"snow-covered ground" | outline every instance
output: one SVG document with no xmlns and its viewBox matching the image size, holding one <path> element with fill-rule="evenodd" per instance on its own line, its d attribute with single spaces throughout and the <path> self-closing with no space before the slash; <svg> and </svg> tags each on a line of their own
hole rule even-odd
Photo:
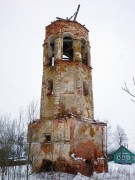
<svg viewBox="0 0 135 180">
<path fill-rule="evenodd" d="M 94 172 L 93 179 L 100 180 L 108 180 L 106 179 L 115 180 L 135 180 L 135 164 L 129 165 L 125 165 L 117 164 L 113 162 L 109 162 L 109 166 L 108 173 L 103 173 L 99 174 L 95 173 Z"/>
<path fill-rule="evenodd" d="M 42 173 L 38 175 L 31 175 L 31 180 L 41 180 L 45 179 L 50 180 L 52 179 L 57 180 L 110 180 L 135 180 L 135 164 L 129 165 L 124 165 L 116 164 L 113 162 L 109 162 L 109 168 L 108 173 L 99 173 L 101 174 L 94 173 L 92 177 L 89 178 L 89 177 L 84 176 L 79 173 L 77 175 L 73 175 L 64 173 L 56 173 L 52 174 L 46 173 Z"/>
<path fill-rule="evenodd" d="M 32 174 L 29 176 L 29 180 L 110 180 L 135 180 L 135 164 L 129 165 L 124 165 L 116 164 L 113 162 L 109 162 L 109 169 L 108 173 L 99 173 L 101 174 L 94 173 L 92 177 L 88 177 L 84 176 L 79 173 L 76 175 L 64 173 L 57 172 L 57 173 L 52 172 L 36 174 Z M 26 166 L 22 166 L 18 167 L 13 167 L 8 169 L 8 171 L 7 175 L 4 175 L 4 180 L 9 180 L 7 179 L 13 180 L 11 179 L 18 180 L 26 180 L 26 176 L 27 172 Z M 1 174 L 1 168 L 0 171 L 0 177 L 2 177 Z"/>
</svg>

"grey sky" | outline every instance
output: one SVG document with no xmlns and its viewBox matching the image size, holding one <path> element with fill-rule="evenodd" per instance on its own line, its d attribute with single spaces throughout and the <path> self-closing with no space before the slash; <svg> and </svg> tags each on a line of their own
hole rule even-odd
<svg viewBox="0 0 135 180">
<path fill-rule="evenodd" d="M 89 38 L 91 45 L 91 51 L 93 71 L 93 85 L 94 97 L 95 119 L 104 120 L 108 120 L 112 123 L 114 127 L 118 124 L 123 128 L 124 128 L 129 138 L 129 147 L 135 149 L 135 103 L 131 102 L 129 96 L 121 88 L 123 85 L 124 80 L 133 91 L 132 80 L 132 76 L 135 75 L 135 0 L 70 0 L 66 1 L 60 0 L 0 0 L 0 79 L 0 112 L 3 113 L 10 112 L 13 117 L 17 116 L 21 106 L 25 107 L 33 98 L 37 100 L 40 99 L 42 74 L 42 46 L 45 32 L 44 31 L 45 27 L 58 17 L 66 18 L 67 17 L 71 17 L 76 11 L 78 4 L 81 5 L 77 19 L 77 21 L 86 26 L 89 30 Z"/>
</svg>

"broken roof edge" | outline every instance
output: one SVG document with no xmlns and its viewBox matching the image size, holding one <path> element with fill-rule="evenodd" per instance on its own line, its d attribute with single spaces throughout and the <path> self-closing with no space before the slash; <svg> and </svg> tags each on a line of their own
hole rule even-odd
<svg viewBox="0 0 135 180">
<path fill-rule="evenodd" d="M 46 28 L 50 26 L 55 23 L 60 22 L 67 22 L 76 23 L 83 27 L 88 33 L 90 31 L 84 26 L 86 25 L 83 25 L 77 21 L 70 20 L 66 19 L 68 20 L 64 19 L 58 19 L 60 20 L 55 20 L 52 22 L 50 23 L 52 24 L 47 25 Z"/>
</svg>

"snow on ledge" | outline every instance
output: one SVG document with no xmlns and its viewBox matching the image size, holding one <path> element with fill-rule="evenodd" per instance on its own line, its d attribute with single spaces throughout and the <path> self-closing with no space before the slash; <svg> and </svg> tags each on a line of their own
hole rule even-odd
<svg viewBox="0 0 135 180">
<path fill-rule="evenodd" d="M 78 157 L 73 153 L 72 152 L 71 156 L 74 160 L 79 161 L 79 160 L 84 161 L 86 160 L 80 157 Z"/>
<path fill-rule="evenodd" d="M 104 160 L 105 158 L 104 157 L 100 157 L 100 159 L 98 156 L 97 160 Z"/>
</svg>

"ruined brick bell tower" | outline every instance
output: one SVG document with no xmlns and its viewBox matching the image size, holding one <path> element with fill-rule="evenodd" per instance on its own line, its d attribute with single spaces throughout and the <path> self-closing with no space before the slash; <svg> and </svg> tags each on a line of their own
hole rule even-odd
<svg viewBox="0 0 135 180">
<path fill-rule="evenodd" d="M 43 47 L 43 72 L 42 85 L 41 98 L 40 119 L 29 124 L 28 135 L 28 143 L 31 149 L 30 154 L 32 158 L 32 168 L 33 172 L 48 171 L 59 171 L 73 173 L 79 172 L 89 176 L 93 171 L 102 172 L 107 169 L 107 165 L 105 157 L 105 153 L 104 130 L 105 124 L 101 122 L 96 122 L 94 119 L 92 81 L 92 73 L 90 49 L 90 44 L 88 34 L 88 29 L 76 21 L 66 20 L 59 18 L 60 19 L 55 21 L 46 27 L 46 32 Z"/>
</svg>

